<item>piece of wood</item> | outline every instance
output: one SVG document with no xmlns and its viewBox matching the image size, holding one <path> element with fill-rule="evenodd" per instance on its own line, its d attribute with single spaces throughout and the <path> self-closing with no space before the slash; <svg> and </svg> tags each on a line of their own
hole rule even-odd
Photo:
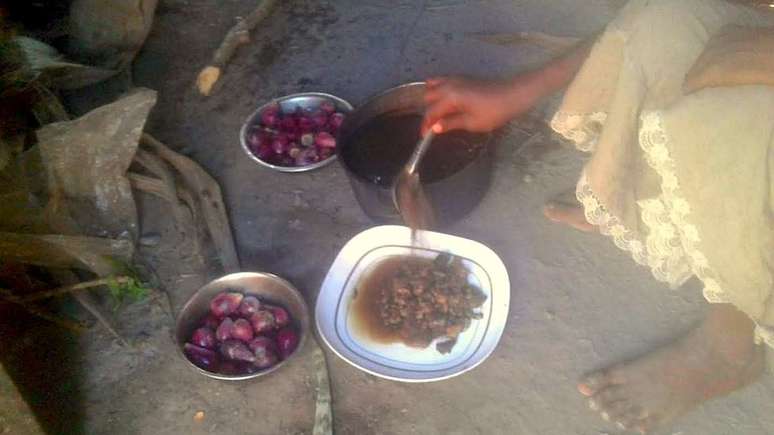
<svg viewBox="0 0 774 435">
<path fill-rule="evenodd" d="M 276 5 L 276 0 L 262 0 L 258 6 L 248 15 L 244 18 L 238 17 L 237 22 L 228 32 L 219 46 L 214 53 L 210 64 L 203 68 L 197 77 L 197 88 L 201 94 L 207 96 L 212 92 L 213 87 L 222 74 L 222 71 L 233 56 L 239 46 L 248 43 L 250 39 L 249 34 L 257 25 L 269 15 L 272 9 Z"/>
<path fill-rule="evenodd" d="M 63 295 L 76 291 L 101 286 L 106 286 L 114 283 L 117 284 L 125 284 L 129 282 L 130 278 L 126 276 L 118 276 L 113 278 L 103 278 L 82 282 L 76 284 L 64 286 L 53 289 L 37 292 L 30 295 L 18 298 L 20 301 L 26 303 Z"/>
<path fill-rule="evenodd" d="M 186 206 L 181 203 L 179 195 L 182 191 L 178 189 L 172 190 L 167 183 L 161 180 L 132 172 L 127 172 L 127 178 L 129 179 L 133 189 L 155 195 L 169 202 L 172 207 L 172 213 L 179 233 L 182 240 L 191 240 L 192 247 L 192 251 L 191 255 L 197 258 L 202 258 L 201 247 L 197 232 L 198 224 L 198 213 L 195 206 Z M 185 191 L 185 195 L 192 201 L 190 192 Z M 185 229 L 190 226 L 192 229 L 191 234 Z M 189 216 L 191 220 L 189 224 L 188 219 Z"/>
<path fill-rule="evenodd" d="M 187 239 L 189 236 L 187 229 L 188 225 L 188 219 L 192 217 L 186 208 L 181 202 L 179 198 L 174 179 L 171 174 L 163 175 L 158 178 L 150 177 L 132 172 L 126 173 L 133 188 L 139 190 L 156 195 L 165 200 L 170 204 L 173 217 L 178 231 L 183 240 Z M 138 149 L 136 161 L 144 160 Z M 151 154 L 146 152 L 145 155 Z"/>
<path fill-rule="evenodd" d="M 138 149 L 135 157 L 135 161 L 147 170 L 159 178 L 168 194 L 165 199 L 173 205 L 173 214 L 178 225 L 178 229 L 184 240 L 190 236 L 187 230 L 187 218 L 191 218 L 194 229 L 197 224 L 197 213 L 194 207 L 188 205 L 187 209 L 181 200 L 185 196 L 187 200 L 191 193 L 176 182 L 176 178 L 167 163 L 158 155 L 142 149 Z M 199 244 L 194 230 L 193 234 L 196 253 L 199 254 Z M 187 210 L 191 214 L 186 214 Z"/>
<path fill-rule="evenodd" d="M 133 172 L 127 172 L 127 178 L 129 179 L 133 189 L 154 195 L 166 201 L 172 202 L 174 200 L 174 196 L 165 188 L 164 184 L 161 180 L 151 177 Z"/>
<path fill-rule="evenodd" d="M 174 176 L 171 170 L 163 160 L 154 154 L 144 150 L 138 149 L 133 160 L 153 175 L 162 181 L 166 188 L 172 195 L 175 201 L 177 201 L 177 197 Z"/>
<path fill-rule="evenodd" d="M 324 352 L 314 336 L 312 336 L 310 342 L 313 345 L 312 354 L 315 369 L 316 389 L 315 417 L 312 435 L 333 435 L 333 417 L 331 404 L 332 400 L 330 385 L 329 372 Z"/>
<path fill-rule="evenodd" d="M 29 313 L 63 327 L 78 332 L 82 332 L 89 328 L 80 322 L 75 321 L 61 317 L 55 314 L 29 303 L 23 301 L 7 289 L 0 288 L 0 299 L 20 306 L 25 309 Z"/>
<path fill-rule="evenodd" d="M 214 86 L 220 78 L 221 72 L 221 68 L 219 67 L 209 65 L 202 69 L 197 77 L 196 84 L 197 88 L 201 94 L 205 96 L 209 96 L 212 92 Z"/>
<path fill-rule="evenodd" d="M 0 258 L 49 268 L 55 279 L 64 285 L 76 284 L 81 281 L 68 269 L 78 269 L 88 271 L 104 277 L 116 274 L 117 262 L 130 262 L 133 250 L 130 241 L 101 238 L 78 236 L 23 234 L 0 232 Z M 112 325 L 111 317 L 102 310 L 97 300 L 86 290 L 74 290 L 71 295 L 88 311 L 112 334 L 123 344 L 128 344 Z M 37 315 L 42 318 L 48 314 L 38 309 Z M 57 321 L 51 317 L 50 321 Z"/>
<path fill-rule="evenodd" d="M 138 156 L 142 154 L 146 156 L 135 160 L 146 169 L 161 177 L 157 179 L 133 172 L 128 172 L 127 177 L 132 184 L 133 188 L 153 194 L 174 204 L 177 206 L 181 206 L 180 202 L 186 206 L 194 223 L 199 222 L 199 215 L 194 197 L 188 189 L 177 181 L 169 168 L 165 168 L 165 170 L 159 170 L 157 166 L 148 162 L 157 160 L 158 164 L 162 164 L 166 165 L 159 157 L 149 152 L 138 150 Z M 177 199 L 174 199 L 173 192 L 177 195 Z"/>
<path fill-rule="evenodd" d="M 131 261 L 132 246 L 129 241 L 124 240 L 79 236 L 70 236 L 54 234 L 43 235 L 0 232 L 0 258 L 6 259 L 22 263 L 52 268 L 71 268 L 87 270 L 101 270 L 110 276 L 115 266 L 115 261 Z"/>
<path fill-rule="evenodd" d="M 198 230 L 198 224 L 200 221 L 200 217 L 195 199 L 191 192 L 181 184 L 178 183 L 177 187 L 177 191 L 178 197 L 186 206 L 191 214 L 193 220 L 196 224 Z"/>
<path fill-rule="evenodd" d="M 74 298 L 96 319 L 98 323 L 112 335 L 124 346 L 129 347 L 129 343 L 117 330 L 114 326 L 114 321 L 111 315 L 104 312 L 98 300 L 90 293 L 88 289 L 76 290 L 71 293 Z M 81 281 L 76 274 L 71 270 L 59 269 L 52 269 L 51 273 L 57 281 L 65 285 L 74 285 Z M 103 275 L 106 273 L 103 271 Z"/>
<path fill-rule="evenodd" d="M 195 197 L 209 233 L 222 264 L 225 273 L 232 273 L 240 270 L 239 262 L 230 225 L 219 184 L 197 163 L 189 158 L 173 151 L 165 145 L 145 132 L 141 138 L 141 144 L 161 157 L 177 170 L 186 186 Z"/>
<path fill-rule="evenodd" d="M 87 290 L 77 290 L 72 292 L 73 297 L 88 311 L 96 318 L 98 322 L 124 346 L 129 347 L 130 345 L 126 339 L 120 334 L 114 326 L 114 322 L 113 317 L 104 312 L 97 298 Z"/>
</svg>

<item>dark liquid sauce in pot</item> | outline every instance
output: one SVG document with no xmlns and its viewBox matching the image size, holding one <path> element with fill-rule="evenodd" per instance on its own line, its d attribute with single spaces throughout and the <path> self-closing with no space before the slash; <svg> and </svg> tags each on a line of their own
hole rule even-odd
<svg viewBox="0 0 774 435">
<path fill-rule="evenodd" d="M 387 113 L 369 121 L 352 133 L 348 140 L 352 145 L 341 148 L 342 157 L 358 175 L 378 185 L 385 187 L 391 186 L 396 176 L 408 160 L 418 141 L 422 115 L 414 113 Z M 465 132 L 450 132 L 436 136 L 419 165 L 419 173 L 423 184 L 431 183 L 445 178 L 459 171 L 478 156 L 481 151 L 482 136 Z"/>
</svg>

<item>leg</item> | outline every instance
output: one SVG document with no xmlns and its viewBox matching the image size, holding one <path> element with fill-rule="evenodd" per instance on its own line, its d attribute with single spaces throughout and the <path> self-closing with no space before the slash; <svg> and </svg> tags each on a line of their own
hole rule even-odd
<svg viewBox="0 0 774 435">
<path fill-rule="evenodd" d="M 544 207 L 543 212 L 546 218 L 553 222 L 565 224 L 584 232 L 590 232 L 594 230 L 595 226 L 588 222 L 585 217 L 584 211 L 581 205 L 577 204 L 572 205 L 557 201 L 549 201 Z"/>
<path fill-rule="evenodd" d="M 575 196 L 575 191 L 567 191 L 551 200 L 546 203 L 543 210 L 544 216 L 552 222 L 564 224 L 585 232 L 590 232 L 594 230 L 595 226 L 587 222 L 583 208 Z"/>
<path fill-rule="evenodd" d="M 727 394 L 752 382 L 761 374 L 764 368 L 764 349 L 754 344 L 754 324 L 747 315 L 728 304 L 713 304 L 704 322 L 686 336 L 669 345 L 629 362 L 614 366 L 590 375 L 579 384 L 578 389 L 585 396 L 589 397 L 589 406 L 600 413 L 603 419 L 613 421 L 621 428 L 632 429 L 644 433 L 670 421 L 706 400 Z"/>
</svg>

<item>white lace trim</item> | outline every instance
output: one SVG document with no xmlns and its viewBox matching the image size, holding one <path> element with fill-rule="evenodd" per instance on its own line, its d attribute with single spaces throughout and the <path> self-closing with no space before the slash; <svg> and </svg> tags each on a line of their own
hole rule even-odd
<svg viewBox="0 0 774 435">
<path fill-rule="evenodd" d="M 634 259 L 637 263 L 646 266 L 648 265 L 647 254 L 645 246 L 638 235 L 624 226 L 617 217 L 608 212 L 593 192 L 590 186 L 585 168 L 578 182 L 576 189 L 576 194 L 577 198 L 584 208 L 585 217 L 588 222 L 598 227 L 600 232 L 604 235 L 610 236 L 613 240 L 616 246 L 625 251 L 630 252 Z"/>
<path fill-rule="evenodd" d="M 607 113 L 603 112 L 581 113 L 558 111 L 553 117 L 550 124 L 552 129 L 567 139 L 575 143 L 576 148 L 584 152 L 591 152 L 595 149 L 597 141 L 607 118 Z"/>
<path fill-rule="evenodd" d="M 648 255 L 648 264 L 657 279 L 668 283 L 673 288 L 677 288 L 690 278 L 693 274 L 680 240 L 679 231 L 671 220 L 668 207 L 662 194 L 656 198 L 642 200 L 638 201 L 641 219 L 648 229 L 648 233 L 645 242 Z"/>
<path fill-rule="evenodd" d="M 755 339 L 756 344 L 765 344 L 770 347 L 774 348 L 774 328 L 766 326 L 756 324 L 755 333 Z M 771 368 L 774 369 L 774 367 Z"/>
<path fill-rule="evenodd" d="M 721 303 L 728 302 L 708 263 L 707 259 L 698 247 L 700 240 L 699 233 L 696 227 L 687 220 L 690 210 L 689 204 L 681 195 L 674 165 L 667 147 L 668 138 L 662 124 L 661 118 L 658 112 L 646 112 L 641 115 L 641 123 L 639 137 L 640 145 L 645 152 L 645 158 L 650 165 L 660 176 L 662 180 L 662 194 L 671 225 L 678 231 L 679 240 L 686 255 L 692 271 L 704 284 L 704 296 L 710 303 Z"/>
<path fill-rule="evenodd" d="M 576 188 L 576 196 L 584 208 L 585 217 L 588 222 L 598 227 L 602 234 L 611 237 L 617 247 L 631 254 L 633 258 L 638 264 L 649 267 L 657 280 L 665 282 L 674 288 L 682 284 L 694 274 L 688 265 L 683 251 L 676 236 L 676 230 L 665 219 L 663 199 L 659 198 L 639 201 L 643 219 L 649 230 L 647 237 L 643 238 L 638 232 L 628 228 L 622 224 L 619 218 L 609 212 L 594 193 L 589 183 L 587 175 L 584 169 Z"/>
</svg>

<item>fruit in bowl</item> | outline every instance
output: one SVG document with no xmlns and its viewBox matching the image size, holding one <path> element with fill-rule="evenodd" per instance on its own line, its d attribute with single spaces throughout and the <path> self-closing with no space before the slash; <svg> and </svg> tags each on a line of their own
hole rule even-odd
<svg viewBox="0 0 774 435">
<path fill-rule="evenodd" d="M 336 152 L 338 132 L 346 116 L 344 112 L 350 109 L 346 107 L 338 107 L 335 101 L 321 97 L 315 105 L 305 101 L 304 105 L 294 104 L 292 98 L 282 104 L 278 101 L 267 104 L 252 119 L 246 127 L 244 141 L 248 151 L 262 162 L 279 167 L 293 168 L 306 167 L 331 158 Z"/>
<path fill-rule="evenodd" d="M 211 299 L 208 311 L 183 347 L 183 354 L 195 365 L 206 371 L 226 375 L 246 375 L 269 369 L 289 357 L 298 348 L 299 336 L 289 312 L 282 306 L 267 303 L 256 296 L 246 295 L 238 290 L 230 289 L 219 293 Z"/>
</svg>

